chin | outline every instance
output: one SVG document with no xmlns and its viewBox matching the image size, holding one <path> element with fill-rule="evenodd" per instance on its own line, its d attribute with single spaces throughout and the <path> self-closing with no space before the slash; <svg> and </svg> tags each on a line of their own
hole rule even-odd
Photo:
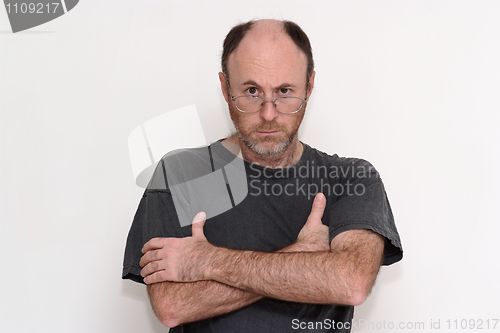
<svg viewBox="0 0 500 333">
<path fill-rule="evenodd" d="M 269 157 L 281 154 L 287 149 L 290 143 L 289 140 L 277 140 L 269 141 L 264 141 L 258 142 L 252 141 L 248 146 L 253 152 L 260 156 Z"/>
</svg>

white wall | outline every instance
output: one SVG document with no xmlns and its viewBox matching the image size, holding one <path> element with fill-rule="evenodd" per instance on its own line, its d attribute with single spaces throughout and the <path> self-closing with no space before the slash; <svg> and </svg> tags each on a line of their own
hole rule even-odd
<svg viewBox="0 0 500 333">
<path fill-rule="evenodd" d="M 179 106 L 197 103 L 207 138 L 214 140 L 228 134 L 229 122 L 219 90 L 217 77 L 222 40 L 231 26 L 247 19 L 268 17 L 296 20 L 311 37 L 317 69 L 316 88 L 302 129 L 302 140 L 327 152 L 364 158 L 372 162 L 382 175 L 406 252 L 403 262 L 383 268 L 370 299 L 356 311 L 356 317 L 380 326 L 361 328 L 357 332 L 398 332 L 379 325 L 423 321 L 428 332 L 430 319 L 441 319 L 441 331 L 460 331 L 446 328 L 446 319 L 488 319 L 500 317 L 499 263 L 494 256 L 499 250 L 500 214 L 496 206 L 500 198 L 499 98 L 500 78 L 500 3 L 496 1 L 261 1 L 101 1 L 83 0 L 65 16 L 25 33 L 10 34 L 6 14 L 0 6 L 0 247 L 3 269 L 0 286 L 0 332 L 163 332 L 167 330 L 155 321 L 147 300 L 144 286 L 120 279 L 124 243 L 142 192 L 134 183 L 128 157 L 127 135 L 139 123 Z"/>
</svg>

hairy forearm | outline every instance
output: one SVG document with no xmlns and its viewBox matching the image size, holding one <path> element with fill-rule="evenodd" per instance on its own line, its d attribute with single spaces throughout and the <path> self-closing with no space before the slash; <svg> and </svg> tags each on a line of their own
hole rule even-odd
<svg viewBox="0 0 500 333">
<path fill-rule="evenodd" d="M 160 320 L 169 327 L 173 327 L 181 324 L 205 319 L 232 312 L 249 305 L 263 298 L 261 295 L 248 291 L 233 287 L 217 281 L 204 280 L 202 281 L 190 282 L 186 283 L 180 282 L 169 282 L 169 281 L 148 285 L 148 291 L 153 309 Z M 283 252 L 303 251 L 310 250 L 303 247 L 298 244 L 292 244 L 278 251 Z"/>
<path fill-rule="evenodd" d="M 210 269 L 206 278 L 269 297 L 296 302 L 327 304 L 353 304 L 356 296 L 349 278 L 349 271 L 352 267 L 346 263 L 350 262 L 347 253 L 336 253 L 328 251 L 318 252 L 271 253 L 235 250 L 220 248 L 216 248 L 211 256 Z"/>
<path fill-rule="evenodd" d="M 253 303 L 262 298 L 262 296 L 258 295 L 214 281 L 198 281 L 189 283 L 169 282 L 165 282 L 148 285 L 148 291 L 153 308 L 158 318 L 165 324 L 170 327 L 174 327 L 181 324 L 209 318 L 231 312 Z"/>
</svg>

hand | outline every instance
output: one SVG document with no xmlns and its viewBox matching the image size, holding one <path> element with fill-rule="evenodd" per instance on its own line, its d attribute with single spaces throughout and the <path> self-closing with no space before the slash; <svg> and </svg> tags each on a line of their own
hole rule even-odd
<svg viewBox="0 0 500 333">
<path fill-rule="evenodd" d="M 139 264 L 142 269 L 141 274 L 146 284 L 156 283 L 165 281 L 188 282 L 203 280 L 203 264 L 201 261 L 213 246 L 207 240 L 203 232 L 206 216 L 205 212 L 200 212 L 193 218 L 192 229 L 192 236 L 183 238 L 154 238 L 145 243 L 142 250 L 143 255 L 140 260 Z"/>
<path fill-rule="evenodd" d="M 302 228 L 297 238 L 297 240 L 292 246 L 295 251 L 311 252 L 328 251 L 330 250 L 329 237 L 329 230 L 328 226 L 324 225 L 321 220 L 326 206 L 326 199 L 323 193 L 317 193 L 313 201 L 311 212 L 305 224 Z"/>
</svg>

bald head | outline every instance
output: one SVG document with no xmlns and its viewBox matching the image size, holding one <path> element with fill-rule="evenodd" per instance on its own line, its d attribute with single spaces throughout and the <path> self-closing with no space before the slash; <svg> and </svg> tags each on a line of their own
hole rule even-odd
<svg viewBox="0 0 500 333">
<path fill-rule="evenodd" d="M 294 22 L 283 20 L 264 19 L 246 22 L 232 28 L 224 40 L 223 51 L 221 62 L 223 74 L 229 75 L 229 62 L 232 54 L 237 52 L 240 54 L 252 52 L 252 55 L 259 54 L 263 56 L 269 55 L 285 47 L 289 54 L 294 54 L 302 53 L 306 60 L 306 78 L 309 78 L 314 69 L 314 64 L 311 47 L 308 37 L 300 27 Z"/>
<path fill-rule="evenodd" d="M 284 26 L 284 22 L 282 21 L 271 19 L 263 19 L 261 20 L 252 21 L 253 23 L 248 31 L 245 36 L 246 37 L 250 36 L 254 38 L 263 38 L 268 39 L 268 38 L 272 39 L 277 37 L 281 35 L 287 36 Z"/>
<path fill-rule="evenodd" d="M 307 60 L 306 56 L 296 45 L 284 30 L 283 23 L 278 21 L 258 21 L 254 25 L 245 35 L 238 46 L 230 56 L 227 63 L 229 72 L 234 76 L 241 72 L 250 70 L 255 73 L 262 72 L 262 76 L 271 79 L 275 78 L 278 79 L 282 72 L 296 72 L 300 75 L 300 79 L 305 81 L 307 72 Z"/>
</svg>

